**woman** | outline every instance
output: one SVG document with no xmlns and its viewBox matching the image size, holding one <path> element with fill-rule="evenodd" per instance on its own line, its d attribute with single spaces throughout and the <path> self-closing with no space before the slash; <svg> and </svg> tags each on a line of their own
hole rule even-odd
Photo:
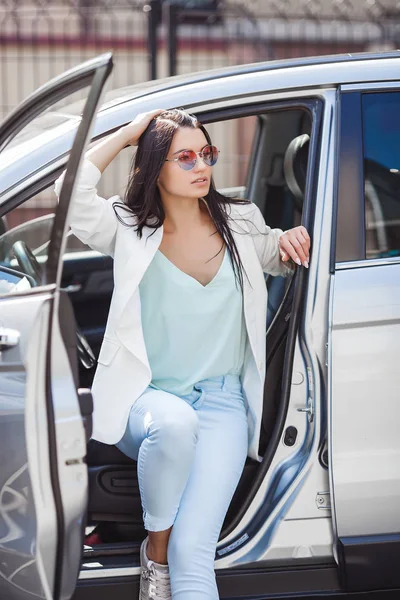
<svg viewBox="0 0 400 600">
<path fill-rule="evenodd" d="M 218 598 L 214 572 L 214 555 L 221 527 L 248 454 L 258 460 L 258 444 L 261 419 L 265 357 L 266 288 L 262 271 L 277 275 L 290 272 L 289 260 L 308 267 L 310 240 L 304 226 L 285 232 L 268 228 L 255 204 L 226 198 L 215 191 L 211 172 L 219 153 L 196 118 L 180 110 L 156 111 L 140 115 L 87 152 L 77 186 L 71 227 L 75 235 L 91 247 L 114 257 L 114 291 L 93 387 L 95 405 L 93 438 L 114 445 L 137 462 L 144 521 L 148 536 L 141 546 L 141 599 L 214 600 Z M 138 146 L 124 204 L 115 197 L 107 201 L 97 196 L 96 185 L 103 171 L 126 145 Z M 61 178 L 56 184 L 56 192 L 60 190 Z"/>
</svg>

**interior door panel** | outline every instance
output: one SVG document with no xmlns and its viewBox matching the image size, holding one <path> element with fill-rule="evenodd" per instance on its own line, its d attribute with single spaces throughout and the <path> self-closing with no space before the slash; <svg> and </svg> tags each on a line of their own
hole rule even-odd
<svg viewBox="0 0 400 600">
<path fill-rule="evenodd" d="M 113 261 L 111 257 L 102 255 L 94 251 L 88 250 L 87 252 L 71 253 L 64 256 L 64 261 L 62 277 L 62 287 L 68 294 L 73 306 L 77 323 L 97 358 L 104 334 L 114 284 L 113 279 Z M 80 365 L 80 374 L 79 381 L 81 387 L 90 387 L 94 376 L 94 368 L 88 370 Z"/>
</svg>

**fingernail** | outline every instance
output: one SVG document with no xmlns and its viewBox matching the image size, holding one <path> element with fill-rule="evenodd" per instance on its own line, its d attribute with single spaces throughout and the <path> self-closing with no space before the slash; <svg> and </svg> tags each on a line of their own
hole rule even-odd
<svg viewBox="0 0 400 600">
<path fill-rule="evenodd" d="M 300 267 L 301 265 L 302 264 L 300 259 L 298 258 L 296 258 L 295 261 Z"/>
<path fill-rule="evenodd" d="M 306 260 L 304 263 L 304 267 L 308 269 L 309 268 L 309 264 Z"/>
</svg>

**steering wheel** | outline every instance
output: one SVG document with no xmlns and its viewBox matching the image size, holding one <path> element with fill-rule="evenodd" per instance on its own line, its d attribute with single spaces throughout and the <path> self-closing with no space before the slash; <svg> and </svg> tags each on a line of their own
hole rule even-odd
<svg viewBox="0 0 400 600">
<path fill-rule="evenodd" d="M 13 244 L 12 249 L 19 266 L 22 271 L 33 279 L 35 283 L 35 287 L 41 285 L 43 272 L 42 268 L 36 257 L 24 241 L 18 241 Z M 76 325 L 77 349 L 78 357 L 82 365 L 87 369 L 92 368 L 96 362 L 95 356 L 86 338 L 79 328 Z"/>
<path fill-rule="evenodd" d="M 34 281 L 36 286 L 40 285 L 42 280 L 42 276 L 43 272 L 40 264 L 33 253 L 24 241 L 18 241 L 14 243 L 12 248 L 17 261 L 20 268 L 23 272 L 31 277 Z"/>
</svg>

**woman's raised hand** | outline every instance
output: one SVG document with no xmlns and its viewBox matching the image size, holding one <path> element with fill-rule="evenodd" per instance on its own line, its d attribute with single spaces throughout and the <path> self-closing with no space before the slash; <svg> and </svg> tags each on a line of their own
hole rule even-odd
<svg viewBox="0 0 400 600">
<path fill-rule="evenodd" d="M 87 151 L 85 157 L 99 169 L 101 173 L 105 170 L 112 160 L 129 144 L 135 146 L 138 142 L 140 137 L 149 124 L 151 120 L 163 112 L 165 109 L 158 109 L 148 112 L 139 114 L 132 122 L 127 125 L 120 128 L 116 131 L 103 139 Z"/>
<path fill-rule="evenodd" d="M 294 262 L 307 268 L 309 267 L 310 253 L 310 238 L 306 228 L 302 226 L 298 226 L 284 232 L 279 239 L 279 247 L 282 261 L 285 262 L 291 258 Z"/>
<path fill-rule="evenodd" d="M 123 127 L 124 132 L 124 136 L 126 136 L 127 141 L 130 145 L 135 146 L 137 145 L 140 137 L 145 130 L 148 126 L 152 119 L 153 119 L 166 110 L 164 109 L 157 109 L 144 113 L 138 114 L 133 121 L 132 121 L 127 125 Z"/>
</svg>

